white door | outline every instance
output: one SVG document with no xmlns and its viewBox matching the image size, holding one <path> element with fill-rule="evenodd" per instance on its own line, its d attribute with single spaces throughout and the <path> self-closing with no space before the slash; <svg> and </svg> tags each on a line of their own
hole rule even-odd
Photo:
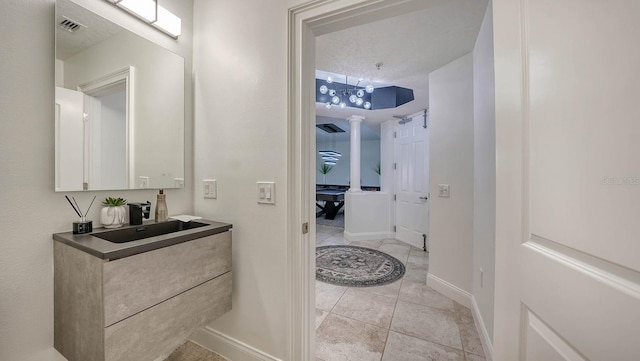
<svg viewBox="0 0 640 361">
<path fill-rule="evenodd" d="M 396 223 L 395 221 L 397 239 L 417 247 L 422 248 L 428 238 L 429 201 L 429 161 L 428 130 L 425 126 L 426 122 L 422 114 L 412 117 L 410 122 L 395 125 L 395 169 Z"/>
<path fill-rule="evenodd" d="M 531 1 L 493 0 L 496 86 L 496 146 L 497 166 L 496 189 L 496 255 L 494 352 L 496 361 L 599 360 L 640 360 L 640 189 L 640 0 L 539 0 Z"/>
</svg>

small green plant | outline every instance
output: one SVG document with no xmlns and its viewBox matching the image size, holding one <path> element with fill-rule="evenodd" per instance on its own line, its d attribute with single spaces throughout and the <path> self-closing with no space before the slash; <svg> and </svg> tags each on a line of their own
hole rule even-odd
<svg viewBox="0 0 640 361">
<path fill-rule="evenodd" d="M 323 164 L 320 169 L 320 172 L 325 175 L 331 171 L 332 169 L 332 167 L 326 164 Z"/>
<path fill-rule="evenodd" d="M 381 175 L 381 165 L 379 162 L 376 167 L 374 169 L 375 173 L 378 173 L 376 174 Z"/>
<path fill-rule="evenodd" d="M 127 204 L 127 200 L 119 197 L 118 198 L 108 197 L 102 202 L 103 206 L 115 207 L 116 206 L 122 206 L 126 204 Z"/>
</svg>

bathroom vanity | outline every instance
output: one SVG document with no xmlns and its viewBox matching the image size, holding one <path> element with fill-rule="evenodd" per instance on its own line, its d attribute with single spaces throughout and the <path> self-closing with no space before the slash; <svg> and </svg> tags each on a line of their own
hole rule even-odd
<svg viewBox="0 0 640 361">
<path fill-rule="evenodd" d="M 141 226 L 131 226 L 109 231 L 98 229 L 93 233 L 78 235 L 70 232 L 54 234 L 54 347 L 70 361 L 127 361 L 152 361 L 167 355 L 186 340 L 196 330 L 231 310 L 232 275 L 231 270 L 231 224 L 202 220 L 185 223 L 173 220 L 161 223 L 147 222 Z"/>
</svg>

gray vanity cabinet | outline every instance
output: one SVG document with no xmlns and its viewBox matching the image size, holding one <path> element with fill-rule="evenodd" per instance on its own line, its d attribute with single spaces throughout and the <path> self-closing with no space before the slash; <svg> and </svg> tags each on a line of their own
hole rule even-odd
<svg viewBox="0 0 640 361">
<path fill-rule="evenodd" d="M 102 259 L 60 242 L 54 242 L 54 347 L 70 361 L 128 361 L 143 361 L 165 356 L 182 343 L 195 331 L 231 309 L 232 276 L 231 271 L 231 231 L 221 233 L 115 260 Z"/>
</svg>

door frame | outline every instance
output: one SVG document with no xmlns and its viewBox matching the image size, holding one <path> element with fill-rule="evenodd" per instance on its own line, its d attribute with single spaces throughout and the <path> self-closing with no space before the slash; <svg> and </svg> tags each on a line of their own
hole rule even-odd
<svg viewBox="0 0 640 361">
<path fill-rule="evenodd" d="M 287 328 L 287 352 L 289 360 L 308 361 L 315 360 L 315 206 L 314 198 L 315 188 L 315 135 L 315 37 L 324 34 L 427 8 L 431 5 L 423 0 L 313 0 L 289 9 L 288 19 L 288 110 L 287 175 L 288 179 L 287 200 L 287 261 L 287 306 L 288 311 Z"/>
</svg>

